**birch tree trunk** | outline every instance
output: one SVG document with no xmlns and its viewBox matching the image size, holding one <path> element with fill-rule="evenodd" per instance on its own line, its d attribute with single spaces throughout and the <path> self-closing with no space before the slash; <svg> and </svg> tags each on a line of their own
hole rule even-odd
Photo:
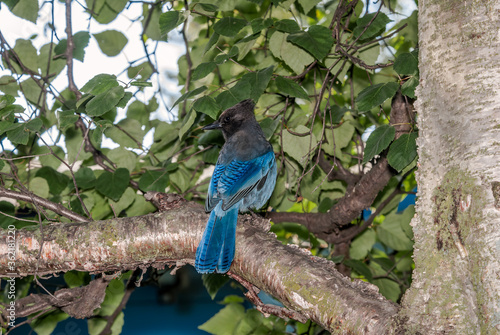
<svg viewBox="0 0 500 335">
<path fill-rule="evenodd" d="M 426 1 L 419 1 L 420 81 L 417 104 L 419 132 L 419 153 L 417 214 L 412 223 L 415 239 L 414 261 L 416 266 L 412 286 L 404 296 L 401 314 L 410 326 L 406 329 L 423 334 L 497 334 L 500 330 L 500 61 L 500 35 L 499 26 L 500 1 Z"/>
</svg>

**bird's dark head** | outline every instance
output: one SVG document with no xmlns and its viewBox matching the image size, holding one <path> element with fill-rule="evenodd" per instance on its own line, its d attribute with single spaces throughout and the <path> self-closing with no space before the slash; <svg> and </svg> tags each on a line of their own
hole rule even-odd
<svg viewBox="0 0 500 335">
<path fill-rule="evenodd" d="M 255 103 L 251 99 L 247 99 L 242 101 L 234 106 L 226 110 L 222 113 L 217 121 L 211 124 L 204 127 L 203 130 L 216 129 L 221 129 L 226 140 L 244 126 L 249 125 L 258 124 L 255 118 L 254 111 Z"/>
</svg>

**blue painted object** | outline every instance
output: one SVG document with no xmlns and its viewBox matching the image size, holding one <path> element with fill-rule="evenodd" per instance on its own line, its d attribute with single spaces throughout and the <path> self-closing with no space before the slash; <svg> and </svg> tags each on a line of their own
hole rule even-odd
<svg viewBox="0 0 500 335">
<path fill-rule="evenodd" d="M 228 271 L 234 257 L 235 249 L 235 237 L 238 211 L 245 212 L 251 209 L 258 209 L 265 205 L 274 190 L 277 174 L 277 170 L 274 153 L 254 115 L 254 103 L 250 100 L 245 100 L 223 112 L 218 120 L 202 129 L 221 129 L 226 142 L 222 148 L 209 186 L 205 209 L 210 215 L 208 222 L 201 241 L 197 249 L 195 267 L 199 273 L 224 273 Z"/>
</svg>

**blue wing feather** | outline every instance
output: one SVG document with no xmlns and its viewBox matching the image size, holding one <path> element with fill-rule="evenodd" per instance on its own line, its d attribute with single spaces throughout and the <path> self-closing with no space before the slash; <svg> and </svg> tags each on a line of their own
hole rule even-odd
<svg viewBox="0 0 500 335">
<path fill-rule="evenodd" d="M 227 166 L 217 163 L 214 170 L 209 186 L 208 191 L 208 195 L 205 204 L 205 211 L 208 212 L 212 211 L 220 200 L 218 196 L 218 192 L 217 187 L 219 180 L 221 176 L 224 172 Z"/>
<path fill-rule="evenodd" d="M 277 171 L 274 152 L 270 151 L 265 154 L 249 161 L 241 161 L 233 159 L 229 164 L 225 165 L 217 163 L 208 188 L 208 195 L 205 205 L 205 209 L 211 212 L 203 237 L 197 249 L 195 265 L 196 269 L 199 273 L 210 273 L 214 272 L 223 273 L 229 271 L 235 252 L 235 237 L 238 211 L 245 211 L 251 208 L 261 208 L 269 198 L 275 186 Z"/>
<path fill-rule="evenodd" d="M 267 178 L 268 173 L 274 168 L 275 170 L 275 163 L 274 152 L 271 151 L 250 161 L 240 161 L 234 160 L 229 164 L 220 177 L 217 187 L 223 201 L 223 205 L 222 208 L 226 210 L 231 207 L 253 191 L 255 187 L 257 187 L 263 179 Z M 269 194 L 267 198 L 271 195 Z"/>
</svg>

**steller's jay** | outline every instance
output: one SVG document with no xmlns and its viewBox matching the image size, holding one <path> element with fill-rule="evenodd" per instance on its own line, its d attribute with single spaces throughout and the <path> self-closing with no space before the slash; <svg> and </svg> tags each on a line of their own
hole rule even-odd
<svg viewBox="0 0 500 335">
<path fill-rule="evenodd" d="M 247 211 L 251 208 L 258 209 L 262 207 L 270 197 L 274 189 L 277 175 L 277 170 L 274 153 L 271 145 L 266 139 L 263 132 L 254 115 L 254 104 L 252 100 L 247 99 L 224 111 L 217 121 L 203 128 L 204 130 L 213 129 L 221 129 L 226 142 L 221 150 L 209 185 L 205 208 L 206 212 L 211 212 L 201 241 L 196 252 L 195 268 L 200 273 L 224 273 L 228 271 L 234 258 L 235 248 L 235 237 L 238 211 L 243 212 Z"/>
</svg>

